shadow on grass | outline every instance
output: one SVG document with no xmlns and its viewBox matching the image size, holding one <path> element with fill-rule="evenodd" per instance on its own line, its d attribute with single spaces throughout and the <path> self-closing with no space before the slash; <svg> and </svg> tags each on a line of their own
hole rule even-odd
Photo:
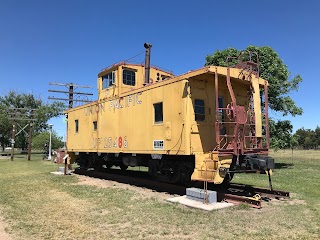
<svg viewBox="0 0 320 240">
<path fill-rule="evenodd" d="M 154 180 L 149 176 L 147 172 L 142 172 L 129 170 L 123 171 L 119 169 L 104 170 L 103 172 L 94 171 L 90 171 L 78 168 L 73 172 L 79 175 L 83 175 L 96 178 L 114 181 L 121 183 L 147 188 L 157 192 L 164 192 L 172 194 L 183 195 L 186 193 L 186 187 L 184 186 L 171 184 Z"/>
<path fill-rule="evenodd" d="M 292 168 L 294 165 L 295 164 L 289 163 L 275 163 L 275 169 L 283 169 Z"/>
</svg>

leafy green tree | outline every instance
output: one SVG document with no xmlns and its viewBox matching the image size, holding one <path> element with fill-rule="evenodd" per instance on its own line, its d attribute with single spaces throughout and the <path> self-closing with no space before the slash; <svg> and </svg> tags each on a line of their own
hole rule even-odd
<svg viewBox="0 0 320 240">
<path fill-rule="evenodd" d="M 292 162 L 293 164 L 294 152 L 294 148 L 295 148 L 299 145 L 298 141 L 298 137 L 297 136 L 293 134 L 292 136 L 291 134 L 290 141 L 290 146 L 292 153 L 291 160 L 292 158 Z"/>
<path fill-rule="evenodd" d="M 292 133 L 293 126 L 291 125 L 290 121 L 287 120 L 281 121 L 280 120 L 276 122 L 272 119 L 269 119 L 270 135 L 270 146 L 276 150 L 280 149 L 291 148 L 292 144 L 293 144 Z"/>
<path fill-rule="evenodd" d="M 44 131 L 49 128 L 47 124 L 48 120 L 59 115 L 65 108 L 64 104 L 59 102 L 54 102 L 51 104 L 44 103 L 42 99 L 36 97 L 32 94 L 19 93 L 11 91 L 6 95 L 0 97 L 0 132 L 4 136 L 0 138 L 2 147 L 6 145 L 10 142 L 12 127 L 12 122 L 9 118 L 10 109 L 11 108 L 26 108 L 37 109 L 32 117 L 36 119 L 33 124 L 33 128 L 34 132 L 39 132 Z M 25 134 L 19 134 L 16 139 L 16 146 L 18 147 L 25 148 L 27 145 L 27 140 Z M 30 122 L 23 120 L 19 121 L 20 126 L 24 126 Z M 31 113 L 26 111 L 20 110 L 25 114 L 29 114 Z M 25 130 L 28 131 L 28 129 Z"/>
<path fill-rule="evenodd" d="M 314 139 L 317 150 L 320 146 L 320 127 L 318 126 L 317 126 L 314 132 Z"/>
<path fill-rule="evenodd" d="M 42 150 L 45 144 L 50 142 L 49 141 L 50 137 L 50 133 L 48 132 L 42 132 L 37 134 L 33 137 L 32 144 L 32 148 L 40 150 Z M 58 136 L 56 132 L 53 129 L 51 138 L 52 144 L 52 149 L 56 149 L 61 148 L 65 145 L 64 144 L 62 137 Z"/>
<path fill-rule="evenodd" d="M 296 136 L 300 147 L 307 149 L 317 148 L 318 144 L 318 138 L 317 133 L 319 134 L 320 129 L 317 126 L 316 131 L 310 130 L 312 129 L 307 129 L 301 128 L 296 131 L 295 136 Z"/>
<path fill-rule="evenodd" d="M 8 126 L 12 125 L 11 124 L 7 116 L 7 113 L 4 111 L 5 107 L 0 101 L 0 142 L 2 149 L 3 152 L 5 147 L 5 146 L 9 145 L 10 141 L 9 142 L 11 130 Z"/>
<path fill-rule="evenodd" d="M 298 146 L 299 146 L 298 137 L 297 136 L 293 134 L 292 136 L 291 134 L 290 141 L 290 147 L 292 150 Z"/>
<path fill-rule="evenodd" d="M 298 129 L 295 134 L 295 136 L 297 136 L 298 143 L 300 147 L 303 147 L 305 140 L 306 137 L 310 135 L 310 132 L 302 127 L 303 128 Z"/>
<path fill-rule="evenodd" d="M 259 61 L 260 63 L 259 68 L 260 76 L 269 82 L 269 107 L 273 110 L 278 112 L 282 112 L 283 116 L 290 114 L 293 116 L 297 115 L 301 115 L 303 111 L 302 108 L 296 106 L 295 102 L 293 100 L 289 95 L 291 91 L 297 91 L 299 87 L 299 83 L 303 80 L 299 74 L 295 76 L 291 79 L 289 78 L 290 74 L 287 66 L 283 62 L 275 51 L 271 47 L 267 46 L 260 47 L 254 46 L 248 46 L 246 50 L 257 53 L 259 57 Z M 227 66 L 226 60 L 228 56 L 233 58 L 229 65 L 235 65 L 237 62 L 236 58 L 239 56 L 240 52 L 239 50 L 233 48 L 229 48 L 221 51 L 219 50 L 213 54 L 206 57 L 206 65 Z M 251 56 L 255 62 L 256 60 L 256 55 Z"/>
<path fill-rule="evenodd" d="M 312 143 L 312 138 L 309 136 L 307 136 L 304 140 L 303 147 L 304 149 L 308 149 L 312 148 L 313 142 Z"/>
</svg>

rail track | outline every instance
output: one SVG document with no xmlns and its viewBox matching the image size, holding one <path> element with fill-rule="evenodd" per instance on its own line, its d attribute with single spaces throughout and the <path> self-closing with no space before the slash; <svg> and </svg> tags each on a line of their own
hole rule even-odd
<svg viewBox="0 0 320 240">
<path fill-rule="evenodd" d="M 272 199 L 286 199 L 290 197 L 290 193 L 285 191 L 279 190 L 271 190 L 266 188 L 262 188 L 256 187 L 249 185 L 231 183 L 225 186 L 219 185 L 209 185 L 207 189 L 217 191 L 218 195 L 218 201 L 224 201 L 236 204 L 244 203 L 249 205 L 254 208 L 262 208 L 261 201 L 269 201 Z M 186 187 L 185 186 L 156 181 L 149 176 L 147 172 L 133 171 L 128 170 L 124 171 L 116 169 L 108 170 L 103 172 L 91 171 L 86 170 L 77 168 L 74 172 L 75 174 L 82 175 L 102 179 L 116 181 L 120 183 L 128 184 L 133 185 L 139 187 L 143 187 L 159 192 L 166 192 L 171 194 L 180 195 L 185 195 L 186 191 Z"/>
<path fill-rule="evenodd" d="M 280 190 L 271 190 L 267 188 L 261 188 L 248 185 L 231 183 L 230 185 L 229 183 L 229 189 L 232 190 L 240 190 L 247 192 L 253 196 L 253 195 L 258 194 L 264 197 L 279 199 L 286 198 L 290 198 L 290 193 L 286 191 Z"/>
<path fill-rule="evenodd" d="M 246 203 L 255 208 L 261 208 L 262 201 L 266 201 L 268 202 L 272 200 L 273 199 L 286 199 L 290 198 L 290 193 L 286 191 L 278 190 L 272 190 L 265 188 L 253 187 L 255 186 L 240 184 L 230 183 L 230 184 L 226 186 L 226 188 L 219 191 L 222 195 L 224 200 L 228 202 L 232 202 L 236 204 L 239 203 Z"/>
</svg>

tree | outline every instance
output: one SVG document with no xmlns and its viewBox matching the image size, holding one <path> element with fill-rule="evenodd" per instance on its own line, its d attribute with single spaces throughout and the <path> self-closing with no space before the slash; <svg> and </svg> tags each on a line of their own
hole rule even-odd
<svg viewBox="0 0 320 240">
<path fill-rule="evenodd" d="M 307 136 L 304 141 L 303 146 L 304 149 L 308 149 L 312 148 L 313 143 L 311 137 L 309 136 Z"/>
<path fill-rule="evenodd" d="M 314 148 L 315 149 L 319 145 L 318 140 L 320 132 L 320 130 L 318 126 L 315 131 L 308 129 L 301 128 L 296 131 L 295 136 L 296 136 L 300 147 L 304 148 L 305 149 L 310 149 Z"/>
<path fill-rule="evenodd" d="M 0 96 L 0 132 L 4 137 L 0 138 L 2 146 L 6 145 L 10 142 L 12 127 L 12 121 L 9 120 L 8 115 L 8 111 L 10 111 L 10 108 L 29 108 L 36 109 L 34 118 L 38 119 L 33 123 L 34 132 L 39 132 L 44 131 L 49 128 L 47 124 L 48 120 L 59 115 L 65 108 L 64 104 L 59 102 L 54 102 L 51 104 L 47 104 L 42 101 L 42 99 L 38 98 L 31 94 L 26 94 L 24 93 L 20 94 L 11 90 L 6 96 Z M 27 140 L 25 135 L 21 134 L 16 137 L 16 146 L 23 148 L 27 146 Z M 29 121 L 19 121 L 20 125 L 25 126 Z"/>
<path fill-rule="evenodd" d="M 290 147 L 292 150 L 298 146 L 299 146 L 298 137 L 297 136 L 293 134 L 292 136 L 291 134 L 290 141 Z"/>
<path fill-rule="evenodd" d="M 288 68 L 282 61 L 279 57 L 277 53 L 270 47 L 266 46 L 261 47 L 253 46 L 248 46 L 246 50 L 257 53 L 259 57 L 259 61 L 260 63 L 259 68 L 260 76 L 269 82 L 269 107 L 273 110 L 278 112 L 282 112 L 283 116 L 290 114 L 293 116 L 297 115 L 301 115 L 303 111 L 302 108 L 296 106 L 295 102 L 293 100 L 288 94 L 293 91 L 297 91 L 299 87 L 299 84 L 302 80 L 301 76 L 297 75 L 290 80 L 289 78 L 290 72 L 289 74 Z M 229 65 L 235 65 L 237 62 L 236 58 L 239 56 L 240 52 L 239 50 L 233 48 L 229 48 L 221 51 L 219 50 L 213 54 L 206 57 L 206 65 L 227 66 L 226 60 L 228 56 L 233 58 Z M 257 60 L 255 55 L 253 55 L 253 60 Z"/>
<path fill-rule="evenodd" d="M 301 148 L 303 146 L 306 136 L 307 138 L 308 132 L 303 128 L 299 128 L 301 129 L 298 129 L 294 135 L 297 137 L 298 144 Z"/>
<path fill-rule="evenodd" d="M 290 140 L 290 146 L 292 153 L 291 160 L 292 158 L 292 162 L 293 164 L 293 160 L 294 152 L 293 153 L 294 148 L 295 148 L 297 147 L 299 143 L 298 142 L 298 137 L 295 135 L 291 135 Z"/>
<path fill-rule="evenodd" d="M 269 119 L 270 135 L 270 146 L 276 150 L 280 149 L 291 148 L 294 143 L 294 140 L 292 136 L 292 131 L 293 127 L 290 122 L 290 121 L 287 120 L 281 121 L 280 120 L 276 122 L 272 119 Z"/>
<path fill-rule="evenodd" d="M 314 139 L 317 150 L 318 149 L 320 145 L 320 127 L 318 126 L 317 126 L 314 132 L 315 132 L 314 137 L 316 139 Z"/>
<path fill-rule="evenodd" d="M 49 143 L 50 133 L 48 132 L 43 132 L 36 134 L 33 138 L 32 143 L 32 147 L 36 149 L 42 150 L 45 144 L 45 143 Z M 51 135 L 52 143 L 52 149 L 56 149 L 61 148 L 64 146 L 64 141 L 63 143 L 62 137 L 58 136 L 56 132 L 53 129 L 52 131 L 52 137 Z"/>
<path fill-rule="evenodd" d="M 3 152 L 5 147 L 5 146 L 9 144 L 10 143 L 9 138 L 10 140 L 10 135 L 11 129 L 8 128 L 9 125 L 10 127 L 10 122 L 5 111 L 4 112 L 5 107 L 0 101 L 0 142 L 2 149 Z"/>
</svg>

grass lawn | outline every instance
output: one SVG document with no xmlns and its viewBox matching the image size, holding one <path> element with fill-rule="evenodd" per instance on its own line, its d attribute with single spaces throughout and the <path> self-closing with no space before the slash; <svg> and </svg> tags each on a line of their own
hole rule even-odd
<svg viewBox="0 0 320 240">
<path fill-rule="evenodd" d="M 0 214 L 8 232 L 13 239 L 236 239 L 320 239 L 320 151 L 295 151 L 293 161 L 290 150 L 270 154 L 276 159 L 277 165 L 273 175 L 273 184 L 275 189 L 287 190 L 291 192 L 292 199 L 288 201 L 273 201 L 269 203 L 264 203 L 262 209 L 252 209 L 244 205 L 211 212 L 206 212 L 174 204 L 166 203 L 160 193 L 152 193 L 144 194 L 144 190 L 135 187 L 127 186 L 122 187 L 104 180 L 92 180 L 100 183 L 95 185 L 83 184 L 83 179 L 77 176 L 60 176 L 49 174 L 57 169 L 57 165 L 47 161 L 40 160 L 41 156 L 34 156 L 30 162 L 26 160 L 27 156 L 17 156 L 13 162 L 8 159 L 0 159 Z M 269 186 L 266 175 L 244 174 L 236 175 L 233 182 L 252 184 L 258 186 Z"/>
</svg>

